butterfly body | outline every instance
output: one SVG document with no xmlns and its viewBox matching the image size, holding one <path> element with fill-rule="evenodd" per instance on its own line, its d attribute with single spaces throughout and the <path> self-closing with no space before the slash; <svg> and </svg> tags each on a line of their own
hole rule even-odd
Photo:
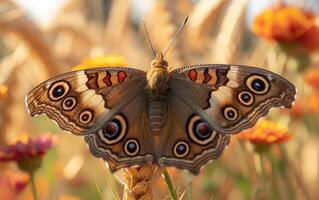
<svg viewBox="0 0 319 200">
<path fill-rule="evenodd" d="M 254 125 L 259 118 L 266 115 L 271 108 L 281 106 L 290 108 L 295 98 L 296 91 L 294 86 L 288 81 L 282 77 L 269 71 L 253 67 L 229 65 L 197 65 L 179 68 L 171 71 L 168 70 L 168 63 L 163 58 L 163 54 L 157 54 L 148 73 L 137 69 L 121 67 L 108 67 L 75 71 L 60 75 L 46 81 L 33 89 L 28 95 L 26 100 L 27 106 L 31 115 L 45 114 L 55 121 L 62 129 L 77 135 L 83 135 L 93 155 L 104 159 L 108 164 L 112 172 L 121 168 L 152 163 L 162 166 L 172 166 L 188 170 L 195 174 L 210 160 L 216 159 L 220 156 L 230 140 L 230 136 Z"/>
<path fill-rule="evenodd" d="M 167 98 L 169 90 L 169 85 L 170 75 L 167 69 L 168 65 L 167 61 L 163 59 L 163 54 L 161 53 L 156 55 L 156 58 L 152 61 L 150 70 L 146 73 L 147 84 L 145 90 L 148 100 L 147 99 L 148 105 L 148 116 L 150 124 L 150 130 L 153 136 L 153 141 L 156 146 L 161 140 L 161 129 L 165 123 L 166 119 L 166 114 L 168 110 L 167 105 Z"/>
</svg>

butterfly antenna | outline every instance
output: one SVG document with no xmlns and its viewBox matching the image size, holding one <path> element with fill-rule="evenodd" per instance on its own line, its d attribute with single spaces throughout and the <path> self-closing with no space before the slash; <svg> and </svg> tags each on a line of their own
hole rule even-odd
<svg viewBox="0 0 319 200">
<path fill-rule="evenodd" d="M 149 33 L 147 29 L 145 20 L 143 17 L 143 23 L 145 31 L 146 32 L 149 43 L 154 55 L 155 57 L 156 55 L 156 53 L 154 49 L 150 38 Z"/>
<path fill-rule="evenodd" d="M 175 34 L 171 41 L 169 46 L 168 47 L 165 51 L 163 55 L 164 58 L 165 55 L 172 45 L 177 38 L 178 36 L 185 26 L 188 20 L 188 16 L 187 16 L 184 21 L 183 23 Z"/>
</svg>

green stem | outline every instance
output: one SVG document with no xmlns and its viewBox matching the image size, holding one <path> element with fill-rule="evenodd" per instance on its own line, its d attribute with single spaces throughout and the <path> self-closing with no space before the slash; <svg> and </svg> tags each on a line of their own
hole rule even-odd
<svg viewBox="0 0 319 200">
<path fill-rule="evenodd" d="M 289 166 L 290 169 L 292 173 L 293 174 L 297 184 L 303 193 L 305 199 L 310 200 L 311 198 L 311 196 L 308 191 L 306 185 L 305 187 L 304 181 L 301 174 L 300 173 L 295 166 L 295 164 L 289 160 L 287 153 L 285 148 L 281 146 L 280 149 L 281 154 L 282 152 L 283 159 L 287 166 Z M 294 190 L 293 186 L 290 181 L 289 184 L 289 190 L 292 191 Z M 292 194 L 292 192 L 288 193 L 291 194 Z M 285 174 L 284 174 L 285 176 L 287 175 Z M 289 198 L 292 199 L 294 198 Z M 287 178 L 286 176 L 285 178 Z"/>
<path fill-rule="evenodd" d="M 246 174 L 248 174 L 252 182 L 253 183 L 257 182 L 256 181 L 257 174 L 255 166 L 252 162 L 252 161 L 249 157 L 249 153 L 247 152 L 247 148 L 244 142 L 242 141 L 238 141 L 239 147 L 240 150 L 238 152 L 240 153 L 240 157 L 245 159 L 240 159 L 241 165 L 242 165 L 244 169 Z"/>
<path fill-rule="evenodd" d="M 271 188 L 272 186 L 272 191 L 274 191 L 272 197 L 272 199 L 278 200 L 279 199 L 284 199 L 285 197 L 283 189 L 280 188 L 280 184 L 279 183 L 281 174 L 278 171 L 279 165 L 272 153 L 268 152 L 266 155 L 269 160 L 270 160 L 272 171 L 272 172 L 271 176 L 272 180 L 271 184 L 272 182 Z"/>
<path fill-rule="evenodd" d="M 185 176 L 186 178 L 188 192 L 188 196 L 187 199 L 190 200 L 192 200 L 192 176 L 187 175 Z"/>
<path fill-rule="evenodd" d="M 164 178 L 169 190 L 170 195 L 172 200 L 177 200 L 177 194 L 172 182 L 168 172 L 166 168 L 165 168 L 163 172 L 163 174 Z"/>
<path fill-rule="evenodd" d="M 263 153 L 261 152 L 258 153 L 258 157 L 260 168 L 260 179 L 262 188 L 261 188 L 263 192 L 262 193 L 263 196 L 267 199 L 271 198 L 270 197 L 268 186 L 266 178 L 267 178 L 266 173 L 264 168 L 263 157 Z"/>
<path fill-rule="evenodd" d="M 262 183 L 263 189 L 266 189 L 266 182 L 265 178 L 266 178 L 263 164 L 262 153 L 258 153 L 259 162 L 260 166 L 260 174 L 261 172 L 260 176 L 261 175 L 260 179 L 261 177 L 261 181 Z"/>
<path fill-rule="evenodd" d="M 30 175 L 31 182 L 31 186 L 33 197 L 34 200 L 38 200 L 37 191 L 36 190 L 35 179 L 34 172 L 31 172 Z"/>
</svg>

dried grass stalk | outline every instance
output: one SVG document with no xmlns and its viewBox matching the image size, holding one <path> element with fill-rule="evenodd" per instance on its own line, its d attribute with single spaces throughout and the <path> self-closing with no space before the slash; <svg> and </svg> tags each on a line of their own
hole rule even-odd
<svg viewBox="0 0 319 200">
<path fill-rule="evenodd" d="M 110 38 L 106 41 L 106 44 L 110 49 L 115 50 L 120 50 L 121 46 L 122 45 L 118 45 L 126 34 L 127 34 L 129 22 L 129 17 L 131 5 L 131 2 L 127 0 L 118 0 L 112 2 L 112 6 L 109 14 L 108 19 L 105 30 L 106 38 Z"/>
<path fill-rule="evenodd" d="M 248 0 L 232 0 L 226 12 L 220 28 L 219 33 L 216 39 L 216 41 L 212 49 L 214 56 L 214 61 L 220 63 L 231 63 L 235 57 L 241 38 L 243 34 L 244 24 L 244 18 L 247 4 Z"/>
<path fill-rule="evenodd" d="M 173 13 L 172 13 L 168 2 L 164 1 L 156 1 L 153 9 L 147 18 L 147 22 L 152 41 L 154 46 L 157 51 L 165 51 L 182 22 L 182 20 L 175 22 L 176 16 L 175 18 Z M 175 42 L 175 44 L 171 46 L 170 50 L 165 57 L 169 62 L 170 66 L 176 67 L 181 66 L 186 64 L 188 59 L 185 55 L 184 48 L 181 46 L 183 45 L 182 40 L 183 36 L 182 33 Z"/>
<path fill-rule="evenodd" d="M 45 67 L 46 65 L 46 70 L 50 76 L 55 75 L 59 72 L 59 64 L 45 38 L 43 37 L 44 35 L 40 29 L 36 25 L 33 21 L 29 19 L 19 7 L 12 2 L 11 2 L 6 5 L 8 9 L 0 13 L 0 26 L 2 31 L 8 31 L 13 33 L 20 37 L 22 42 L 26 43 L 30 51 L 38 58 L 40 62 L 42 62 Z"/>
<path fill-rule="evenodd" d="M 76 38 L 79 38 L 88 43 L 91 45 L 93 45 L 99 41 L 95 41 L 96 39 L 96 33 L 94 37 L 88 33 L 91 33 L 87 31 L 86 22 L 82 20 L 83 19 L 76 14 L 70 14 L 68 15 L 63 16 L 63 20 L 60 21 L 56 20 L 47 31 L 48 33 L 52 33 L 67 32 L 69 33 Z M 63 14 L 59 15 L 62 16 L 62 15 Z"/>
<path fill-rule="evenodd" d="M 15 51 L 11 54 L 3 58 L 0 64 L 0 84 L 5 84 L 8 89 L 6 97 L 0 104 L 0 110 L 2 114 L 0 116 L 0 125 L 2 132 L 0 136 L 0 144 L 4 143 L 12 137 L 13 137 L 18 133 L 25 132 L 28 126 L 26 120 L 26 116 L 25 107 L 23 103 L 26 91 L 29 84 L 23 70 L 27 63 L 27 50 L 23 44 L 17 46 Z"/>
<path fill-rule="evenodd" d="M 214 29 L 217 20 L 216 20 L 220 13 L 223 7 L 227 1 L 225 0 L 218 0 L 214 1 L 208 0 L 201 0 L 195 7 L 191 15 L 190 14 L 189 23 L 187 29 L 187 35 L 189 39 L 190 44 L 194 49 L 199 51 L 205 49 L 205 43 L 209 37 L 209 33 Z"/>
</svg>

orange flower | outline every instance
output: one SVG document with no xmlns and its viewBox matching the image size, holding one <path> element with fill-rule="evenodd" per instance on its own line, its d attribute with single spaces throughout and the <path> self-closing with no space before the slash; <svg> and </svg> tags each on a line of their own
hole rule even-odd
<svg viewBox="0 0 319 200">
<path fill-rule="evenodd" d="M 315 69 L 314 67 L 310 69 L 305 73 L 304 77 L 306 82 L 310 85 L 318 89 L 319 89 L 319 68 L 316 67 Z"/>
<path fill-rule="evenodd" d="M 294 104 L 289 112 L 292 116 L 296 117 L 300 117 L 304 116 L 305 112 L 305 106 L 303 101 L 301 101 L 298 97 L 295 102 L 294 103 Z M 285 112 L 287 112 L 286 110 Z"/>
<path fill-rule="evenodd" d="M 73 196 L 64 196 L 66 195 L 62 196 L 58 199 L 61 200 L 82 200 L 80 198 Z"/>
<path fill-rule="evenodd" d="M 8 87 L 5 85 L 0 85 L 0 100 L 1 100 L 5 98 L 6 98 L 8 90 Z"/>
<path fill-rule="evenodd" d="M 20 172 L 12 171 L 5 171 L 1 177 L 0 175 L 0 194 L 5 196 L 2 196 L 3 199 L 16 199 L 17 195 L 21 192 L 22 192 L 29 182 L 29 178 L 28 174 Z"/>
<path fill-rule="evenodd" d="M 29 182 L 29 175 L 27 173 L 21 172 L 13 171 L 9 170 L 11 171 L 6 171 L 4 174 L 4 175 L 8 180 L 11 188 L 12 187 L 15 191 L 16 192 L 20 192 L 26 187 Z"/>
<path fill-rule="evenodd" d="M 291 134 L 288 131 L 288 127 L 285 126 L 268 120 L 261 120 L 252 128 L 244 131 L 237 136 L 241 139 L 246 140 L 258 145 L 259 144 L 266 145 L 279 144 L 283 143 L 287 141 L 291 138 Z"/>
<path fill-rule="evenodd" d="M 108 54 L 110 55 L 100 56 L 102 57 L 90 58 L 84 59 L 80 65 L 73 67 L 72 71 L 73 70 L 77 70 L 93 68 L 102 67 L 118 67 L 127 66 L 128 64 L 128 63 L 125 58 L 119 55 L 113 54 Z"/>
<path fill-rule="evenodd" d="M 316 114 L 318 114 L 319 112 L 319 94 L 317 93 L 313 94 L 312 94 L 309 99 L 309 103 L 308 106 L 309 104 L 308 110 L 313 113 Z"/>
<path fill-rule="evenodd" d="M 301 9 L 297 7 L 292 7 L 281 5 L 276 7 L 270 8 L 265 10 L 255 18 L 252 27 L 252 31 L 259 36 L 271 41 L 275 41 L 282 44 L 286 44 L 286 46 L 299 46 L 308 51 L 314 51 L 319 50 L 319 28 L 316 22 L 316 16 L 310 12 Z"/>
<path fill-rule="evenodd" d="M 19 139 L 13 144 L 6 146 L 5 146 L 0 149 L 0 161 L 5 161 L 3 162 L 12 161 L 16 161 L 21 169 L 30 172 L 28 171 L 33 171 L 39 167 L 40 167 L 42 158 L 45 153 L 55 144 L 55 138 L 52 137 L 47 135 L 43 135 L 34 139 L 28 138 L 23 140 Z"/>
</svg>

